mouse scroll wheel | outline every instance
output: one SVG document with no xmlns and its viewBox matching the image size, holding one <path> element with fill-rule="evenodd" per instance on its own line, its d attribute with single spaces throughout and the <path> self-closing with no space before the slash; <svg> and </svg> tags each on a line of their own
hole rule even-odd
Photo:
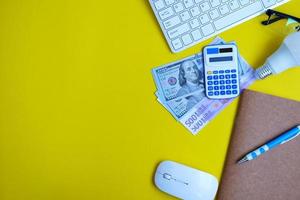
<svg viewBox="0 0 300 200">
<path fill-rule="evenodd" d="M 172 176 L 170 174 L 166 173 L 163 174 L 163 178 L 164 178 L 168 180 L 172 179 Z"/>
</svg>

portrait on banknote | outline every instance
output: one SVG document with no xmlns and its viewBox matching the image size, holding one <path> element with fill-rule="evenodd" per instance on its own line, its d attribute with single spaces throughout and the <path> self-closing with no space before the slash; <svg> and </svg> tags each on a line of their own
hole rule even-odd
<svg viewBox="0 0 300 200">
<path fill-rule="evenodd" d="M 203 71 L 200 70 L 204 68 L 202 68 L 197 66 L 197 63 L 193 60 L 187 60 L 183 62 L 182 62 L 179 68 L 179 72 L 178 76 L 179 84 L 182 87 L 177 91 L 177 96 L 183 96 L 192 93 L 194 94 L 186 97 L 185 98 L 187 99 L 186 110 L 188 110 L 198 103 L 199 102 L 205 97 L 204 88 L 204 80 Z"/>
</svg>

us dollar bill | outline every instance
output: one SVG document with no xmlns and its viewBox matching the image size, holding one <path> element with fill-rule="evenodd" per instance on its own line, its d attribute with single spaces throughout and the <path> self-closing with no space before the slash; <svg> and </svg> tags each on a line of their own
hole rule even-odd
<svg viewBox="0 0 300 200">
<path fill-rule="evenodd" d="M 201 54 L 195 54 L 195 55 L 188 57 L 178 61 L 161 66 L 153 69 L 152 71 L 155 83 L 158 89 L 158 93 L 159 97 L 163 102 L 167 102 L 177 98 L 182 97 L 194 92 L 199 91 L 204 91 L 204 85 L 203 64 L 203 59 Z M 204 98 L 205 94 L 200 92 Z"/>
</svg>

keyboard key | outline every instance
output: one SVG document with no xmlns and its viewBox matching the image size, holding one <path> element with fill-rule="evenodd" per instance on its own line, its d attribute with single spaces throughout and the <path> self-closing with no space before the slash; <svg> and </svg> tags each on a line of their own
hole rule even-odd
<svg viewBox="0 0 300 200">
<path fill-rule="evenodd" d="M 237 89 L 237 85 L 232 85 L 232 89 Z"/>
<path fill-rule="evenodd" d="M 209 15 L 205 14 L 199 17 L 199 18 L 202 24 L 205 24 L 209 22 L 210 21 L 208 16 Z"/>
<path fill-rule="evenodd" d="M 193 7 L 190 11 L 193 17 L 198 16 L 200 13 L 200 9 L 197 7 Z"/>
<path fill-rule="evenodd" d="M 220 30 L 235 23 L 256 13 L 264 9 L 260 1 L 255 1 L 255 2 L 245 7 L 244 7 L 237 11 L 229 14 L 224 17 L 219 19 L 214 22 L 214 24 L 217 30 Z"/>
<path fill-rule="evenodd" d="M 218 85 L 220 83 L 218 81 L 214 81 L 214 85 Z"/>
<path fill-rule="evenodd" d="M 231 77 L 232 78 L 236 78 L 238 76 L 236 74 L 232 74 Z"/>
<path fill-rule="evenodd" d="M 233 90 L 232 93 L 233 94 L 238 94 L 238 91 L 237 90 Z"/>
<path fill-rule="evenodd" d="M 224 80 L 220 80 L 220 84 L 222 85 L 226 83 L 225 82 Z M 225 90 L 225 87 L 224 88 Z"/>
<path fill-rule="evenodd" d="M 216 7 L 220 5 L 220 0 L 210 0 L 210 3 L 212 7 Z"/>
<path fill-rule="evenodd" d="M 208 24 L 206 25 L 201 28 L 204 35 L 205 36 L 207 36 L 213 33 L 214 33 L 214 29 L 212 25 L 210 24 Z"/>
<path fill-rule="evenodd" d="M 214 83 L 212 81 L 208 81 L 207 83 L 208 85 L 212 85 Z"/>
<path fill-rule="evenodd" d="M 218 74 L 218 71 L 213 71 L 213 74 Z"/>
<path fill-rule="evenodd" d="M 220 79 L 224 79 L 225 78 L 224 75 L 220 75 L 219 77 Z"/>
<path fill-rule="evenodd" d="M 192 40 L 189 34 L 185 34 L 187 35 L 182 36 L 183 43 L 186 45 L 193 43 L 192 42 Z"/>
<path fill-rule="evenodd" d="M 172 46 L 173 44 L 174 49 L 177 49 L 175 50 L 182 48 L 183 45 L 182 44 L 179 38 L 176 39 L 172 41 Z"/>
<path fill-rule="evenodd" d="M 216 80 L 218 80 L 219 76 L 218 78 L 218 75 L 216 75 L 212 77 Z"/>
<path fill-rule="evenodd" d="M 225 95 L 225 91 L 221 91 L 220 93 L 221 95 Z"/>
<path fill-rule="evenodd" d="M 219 14 L 217 9 L 214 9 L 210 11 L 209 14 L 212 20 L 213 18 L 213 20 L 219 17 Z"/>
<path fill-rule="evenodd" d="M 225 84 L 230 84 L 232 82 L 229 80 L 224 81 L 227 83 Z"/>
<path fill-rule="evenodd" d="M 225 75 L 226 80 L 227 79 L 230 79 L 230 75 Z"/>
<path fill-rule="evenodd" d="M 190 28 L 186 22 L 185 24 L 183 24 L 169 31 L 168 32 L 169 37 L 172 39 L 178 37 L 178 36 L 183 34 L 189 31 L 190 29 Z"/>
<path fill-rule="evenodd" d="M 214 86 L 214 90 L 219 90 L 219 86 Z"/>
<path fill-rule="evenodd" d="M 231 83 L 236 84 L 237 82 L 237 80 L 235 79 L 231 81 L 233 82 Z"/>
<path fill-rule="evenodd" d="M 166 4 L 169 6 L 175 2 L 174 0 L 165 0 Z"/>
<path fill-rule="evenodd" d="M 212 80 L 213 77 L 211 76 L 207 76 L 207 80 Z"/>
<path fill-rule="evenodd" d="M 154 3 L 154 4 L 157 10 L 160 10 L 165 7 L 163 1 L 164 0 L 159 0 Z"/>
<path fill-rule="evenodd" d="M 195 41 L 199 40 L 203 37 L 202 36 L 199 30 L 194 30 L 196 31 L 191 32 L 192 36 Z"/>
<path fill-rule="evenodd" d="M 219 70 L 219 73 L 222 74 L 224 73 L 224 70 Z"/>
<path fill-rule="evenodd" d="M 184 21 L 188 21 L 186 20 L 190 19 L 190 13 L 189 15 L 188 11 L 184 11 L 186 12 L 182 12 L 180 15 L 180 16 L 183 22 Z"/>
<path fill-rule="evenodd" d="M 170 17 L 174 14 L 174 12 L 170 6 L 169 8 L 167 8 L 163 10 L 160 12 L 159 13 L 160 16 L 162 20 L 163 20 Z"/>
<path fill-rule="evenodd" d="M 181 21 L 180 20 L 178 16 L 175 16 L 165 21 L 164 24 L 165 28 L 168 29 L 173 27 L 179 24 L 180 24 Z"/>
<path fill-rule="evenodd" d="M 196 28 L 200 26 L 199 20 L 195 18 L 196 19 L 194 19 L 190 21 L 190 26 L 191 24 L 192 29 Z"/>
<path fill-rule="evenodd" d="M 219 7 L 219 8 L 221 15 L 225 15 L 225 14 L 229 13 L 229 9 L 227 5 L 225 3 L 223 6 Z"/>
<path fill-rule="evenodd" d="M 213 96 L 213 92 L 208 92 L 208 96 Z"/>
<path fill-rule="evenodd" d="M 215 91 L 214 94 L 215 95 L 219 95 L 219 91 Z"/>
<path fill-rule="evenodd" d="M 266 8 L 267 8 L 275 4 L 276 2 L 276 0 L 262 0 L 263 3 Z"/>
<path fill-rule="evenodd" d="M 225 70 L 225 73 L 230 73 L 230 70 Z"/>
<path fill-rule="evenodd" d="M 178 3 L 174 5 L 174 9 L 176 13 L 181 12 L 183 10 L 184 10 L 183 4 L 182 3 Z"/>
<path fill-rule="evenodd" d="M 183 1 L 186 8 L 189 8 L 193 6 L 194 5 L 193 0 L 185 0 Z"/>
<path fill-rule="evenodd" d="M 213 86 L 208 86 L 208 90 L 213 90 Z"/>
<path fill-rule="evenodd" d="M 225 94 L 230 95 L 231 93 L 231 91 L 229 90 L 225 92 L 227 93 Z"/>
<path fill-rule="evenodd" d="M 250 3 L 250 0 L 239 0 L 242 6 L 244 6 Z"/>
<path fill-rule="evenodd" d="M 200 9 L 201 7 L 202 12 L 205 12 L 209 10 L 210 8 L 210 6 L 208 2 L 203 2 L 205 3 L 200 4 Z"/>
<path fill-rule="evenodd" d="M 231 10 L 235 10 L 239 8 L 239 5 L 238 0 L 234 0 L 230 2 L 229 5 L 229 6 Z"/>
<path fill-rule="evenodd" d="M 236 69 L 232 69 L 231 72 L 232 73 L 236 73 Z"/>
<path fill-rule="evenodd" d="M 226 89 L 231 89 L 231 85 L 226 85 Z"/>
<path fill-rule="evenodd" d="M 225 89 L 225 86 L 222 85 L 221 87 L 220 85 L 220 89 L 223 90 Z"/>
</svg>

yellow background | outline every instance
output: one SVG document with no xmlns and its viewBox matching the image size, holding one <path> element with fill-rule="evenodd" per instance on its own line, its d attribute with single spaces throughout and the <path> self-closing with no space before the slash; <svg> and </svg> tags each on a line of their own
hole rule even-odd
<svg viewBox="0 0 300 200">
<path fill-rule="evenodd" d="M 237 107 L 237 100 L 223 111 L 196 136 L 192 135 L 180 124 L 156 101 L 154 93 L 156 89 L 151 74 L 151 68 L 197 53 L 211 39 L 178 54 L 172 54 L 169 50 L 147 0 L 126 0 L 120 1 L 86 0 L 82 1 L 72 0 L 12 0 L 0 2 L 0 200 L 15 200 L 112 199 L 173 199 L 160 191 L 153 184 L 153 173 L 158 163 L 163 160 L 174 160 L 211 173 L 220 179 L 223 165 Z M 278 48 L 284 37 L 259 23 L 266 18 L 263 15 L 219 35 L 227 41 L 236 40 L 241 53 L 252 66 L 257 67 L 263 63 L 265 58 Z M 251 89 L 300 101 L 300 69 L 295 68 L 281 74 L 253 84 Z M 299 0 L 292 1 L 277 9 L 299 17 Z"/>
</svg>

